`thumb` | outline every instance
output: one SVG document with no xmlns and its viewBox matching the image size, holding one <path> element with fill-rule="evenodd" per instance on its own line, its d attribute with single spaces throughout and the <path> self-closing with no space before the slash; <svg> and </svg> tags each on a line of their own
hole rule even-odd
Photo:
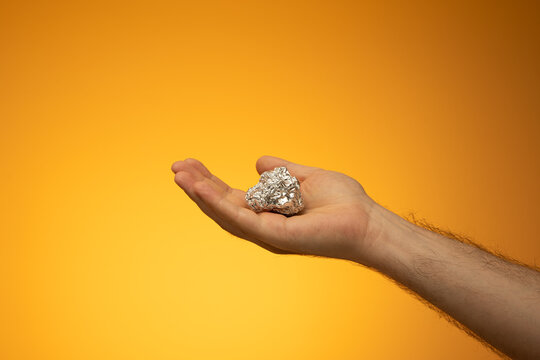
<svg viewBox="0 0 540 360">
<path fill-rule="evenodd" d="M 291 174 L 297 178 L 301 181 L 303 180 L 316 170 L 318 170 L 318 168 L 306 166 L 294 163 L 277 157 L 269 156 L 263 156 L 257 160 L 256 164 L 256 168 L 259 174 L 269 170 L 273 170 L 274 168 L 283 166 L 287 168 Z"/>
</svg>

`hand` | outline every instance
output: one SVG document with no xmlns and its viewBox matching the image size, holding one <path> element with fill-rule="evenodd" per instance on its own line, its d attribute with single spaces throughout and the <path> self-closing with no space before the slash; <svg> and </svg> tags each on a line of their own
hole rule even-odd
<svg viewBox="0 0 540 360">
<path fill-rule="evenodd" d="M 211 173 L 200 161 L 193 159 L 175 162 L 172 166 L 176 182 L 199 207 L 207 215 L 227 231 L 237 236 L 253 242 L 266 249 L 276 253 L 289 253 L 317 255 L 358 261 L 364 258 L 375 238 L 370 227 L 370 215 L 376 203 L 368 196 L 357 181 L 341 173 L 300 165 L 276 157 L 264 156 L 255 163 L 259 174 L 283 165 L 300 181 L 305 207 L 301 213 L 291 217 L 269 212 L 254 213 L 245 201 L 245 191 L 232 188 Z"/>
</svg>

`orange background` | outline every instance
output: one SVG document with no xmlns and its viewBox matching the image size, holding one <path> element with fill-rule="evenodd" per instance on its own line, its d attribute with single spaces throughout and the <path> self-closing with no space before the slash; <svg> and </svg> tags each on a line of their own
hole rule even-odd
<svg viewBox="0 0 540 360">
<path fill-rule="evenodd" d="M 538 238 L 540 103 L 540 27 L 538 3 L 495 1 L 474 2 L 238 1 L 2 1 L 0 7 L 0 136 L 2 175 L 0 181 L 0 358 L 5 359 L 414 359 L 493 358 L 497 357 L 382 276 L 344 261 L 294 256 L 278 256 L 229 235 L 202 214 L 173 182 L 171 162 L 189 157 L 200 158 L 214 172 L 235 187 L 246 189 L 258 180 L 253 164 L 260 155 L 269 154 L 346 173 L 358 179 L 375 200 L 403 216 L 413 211 L 437 225 L 472 236 L 479 243 L 532 264 L 540 253 Z"/>
</svg>

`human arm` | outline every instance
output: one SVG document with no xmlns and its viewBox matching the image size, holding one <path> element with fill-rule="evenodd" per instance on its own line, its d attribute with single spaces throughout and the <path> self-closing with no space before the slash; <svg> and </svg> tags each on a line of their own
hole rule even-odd
<svg viewBox="0 0 540 360">
<path fill-rule="evenodd" d="M 461 324 L 474 336 L 486 342 L 496 349 L 512 358 L 521 359 L 540 359 L 540 272 L 488 252 L 473 244 L 468 243 L 427 230 L 409 222 L 381 207 L 372 218 L 381 230 L 377 241 L 382 248 L 373 259 L 376 269 L 417 294 Z"/>
<path fill-rule="evenodd" d="M 289 217 L 273 213 L 254 213 L 246 204 L 243 191 L 231 188 L 212 174 L 198 160 L 188 159 L 174 164 L 175 180 L 197 205 L 224 229 L 276 253 L 288 253 L 307 254 L 346 259 L 365 265 L 383 273 L 419 295 L 468 328 L 491 345 L 510 356 L 517 358 L 540 358 L 540 272 L 506 261 L 476 247 L 421 228 L 405 220 L 374 202 L 354 179 L 340 173 L 296 164 L 275 157 L 262 157 L 257 163 L 257 171 L 261 173 L 279 166 L 285 166 L 300 182 L 306 208 L 298 215 Z"/>
</svg>

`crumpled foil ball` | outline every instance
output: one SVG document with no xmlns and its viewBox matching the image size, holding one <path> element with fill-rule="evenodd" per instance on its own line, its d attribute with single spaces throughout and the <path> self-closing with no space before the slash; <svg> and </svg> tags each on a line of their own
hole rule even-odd
<svg viewBox="0 0 540 360">
<path fill-rule="evenodd" d="M 267 171 L 261 174 L 259 181 L 256 185 L 250 188 L 246 193 L 246 200 L 249 206 L 256 212 L 271 211 L 287 215 L 293 215 L 301 211 L 304 207 L 304 205 L 300 189 L 300 184 L 298 180 L 290 174 L 286 167 L 278 167 L 273 170 Z"/>
</svg>

